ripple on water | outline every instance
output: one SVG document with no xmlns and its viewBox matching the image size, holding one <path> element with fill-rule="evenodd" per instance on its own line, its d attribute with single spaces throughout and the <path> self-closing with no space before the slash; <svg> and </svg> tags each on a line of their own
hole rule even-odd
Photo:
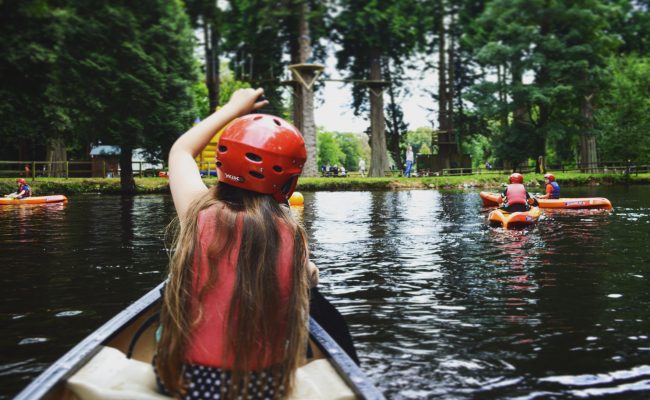
<svg viewBox="0 0 650 400">
<path fill-rule="evenodd" d="M 65 311 L 55 314 L 56 317 L 66 317 L 75 316 L 83 313 L 83 311 L 77 310 L 71 310 L 69 311 Z"/>
<path fill-rule="evenodd" d="M 21 339 L 18 343 L 18 345 L 28 345 L 32 344 L 43 343 L 49 341 L 50 339 L 42 337 L 33 337 L 31 338 L 27 338 Z"/>
</svg>

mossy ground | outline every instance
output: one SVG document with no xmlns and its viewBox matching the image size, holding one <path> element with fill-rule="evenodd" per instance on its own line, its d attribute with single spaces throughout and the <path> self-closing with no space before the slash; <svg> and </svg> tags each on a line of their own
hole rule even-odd
<svg viewBox="0 0 650 400">
<path fill-rule="evenodd" d="M 415 177 L 411 178 L 395 177 L 366 178 L 358 177 L 318 177 L 312 178 L 304 177 L 299 180 L 297 190 L 308 191 L 388 190 L 409 188 L 416 189 L 438 188 L 442 189 L 485 188 L 497 188 L 507 181 L 507 175 L 493 174 L 426 177 Z M 93 193 L 120 194 L 120 178 L 38 178 L 34 180 L 28 179 L 28 183 L 33 189 L 34 195 Z M 634 175 L 610 174 L 587 174 L 586 173 L 556 173 L 557 180 L 564 186 L 606 185 L 625 184 L 650 184 L 650 173 Z M 167 179 L 155 177 L 135 178 L 138 194 L 159 193 L 169 193 L 169 184 Z M 1 178 L 0 183 L 0 194 L 7 194 L 16 190 L 15 178 Z M 543 184 L 543 176 L 539 174 L 526 174 L 525 179 L 526 186 L 539 187 Z M 205 180 L 208 185 L 217 183 L 216 178 L 209 178 Z"/>
</svg>

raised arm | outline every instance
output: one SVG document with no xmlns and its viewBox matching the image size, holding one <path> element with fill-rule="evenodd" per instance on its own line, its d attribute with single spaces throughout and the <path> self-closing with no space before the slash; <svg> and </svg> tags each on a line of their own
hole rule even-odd
<svg viewBox="0 0 650 400">
<path fill-rule="evenodd" d="M 194 158 L 206 147 L 214 135 L 230 121 L 240 116 L 262 107 L 269 102 L 256 100 L 264 94 L 263 89 L 239 89 L 232 96 L 228 103 L 182 135 L 173 145 L 169 154 L 169 183 L 176 211 L 181 221 L 185 215 L 192 201 L 208 190 L 201 178 L 199 169 Z"/>
</svg>

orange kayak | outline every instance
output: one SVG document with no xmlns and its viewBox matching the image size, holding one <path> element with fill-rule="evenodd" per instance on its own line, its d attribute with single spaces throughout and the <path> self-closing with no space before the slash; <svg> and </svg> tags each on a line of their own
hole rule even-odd
<svg viewBox="0 0 650 400">
<path fill-rule="evenodd" d="M 541 210 L 537 207 L 531 207 L 530 210 L 523 212 L 518 212 L 508 213 L 498 208 L 490 212 L 488 216 L 488 220 L 491 225 L 501 226 L 505 229 L 527 226 L 536 222 L 541 214 Z"/>
<path fill-rule="evenodd" d="M 58 203 L 62 202 L 66 203 L 68 201 L 66 196 L 62 195 L 53 195 L 49 196 L 37 196 L 20 199 L 4 198 L 0 198 L 0 205 L 11 205 L 34 204 Z"/>
<path fill-rule="evenodd" d="M 593 197 L 589 198 L 570 198 L 548 199 L 537 199 L 540 208 L 559 209 L 612 209 L 612 204 L 608 199 L 600 197 Z M 484 206 L 498 206 L 499 204 L 500 194 L 489 192 L 479 192 Z"/>
</svg>

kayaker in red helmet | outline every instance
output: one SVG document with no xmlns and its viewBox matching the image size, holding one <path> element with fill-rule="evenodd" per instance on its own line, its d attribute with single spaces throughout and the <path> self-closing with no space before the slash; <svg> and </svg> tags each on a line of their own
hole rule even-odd
<svg viewBox="0 0 650 400">
<path fill-rule="evenodd" d="M 16 192 L 6 195 L 5 197 L 17 199 L 20 199 L 33 196 L 32 195 L 32 191 L 30 187 L 27 183 L 25 179 L 21 178 L 17 178 L 16 182 L 18 186 L 18 190 Z"/>
<path fill-rule="evenodd" d="M 553 174 L 548 173 L 544 175 L 546 185 L 546 194 L 538 196 L 538 198 L 543 199 L 560 199 L 560 187 L 555 178 Z"/>
<path fill-rule="evenodd" d="M 523 184 L 523 176 L 518 173 L 512 173 L 509 178 L 509 183 L 501 196 L 501 200 L 502 204 L 500 208 L 507 212 L 519 212 L 528 211 L 531 205 L 536 203 L 535 199 L 527 192 Z"/>
</svg>

